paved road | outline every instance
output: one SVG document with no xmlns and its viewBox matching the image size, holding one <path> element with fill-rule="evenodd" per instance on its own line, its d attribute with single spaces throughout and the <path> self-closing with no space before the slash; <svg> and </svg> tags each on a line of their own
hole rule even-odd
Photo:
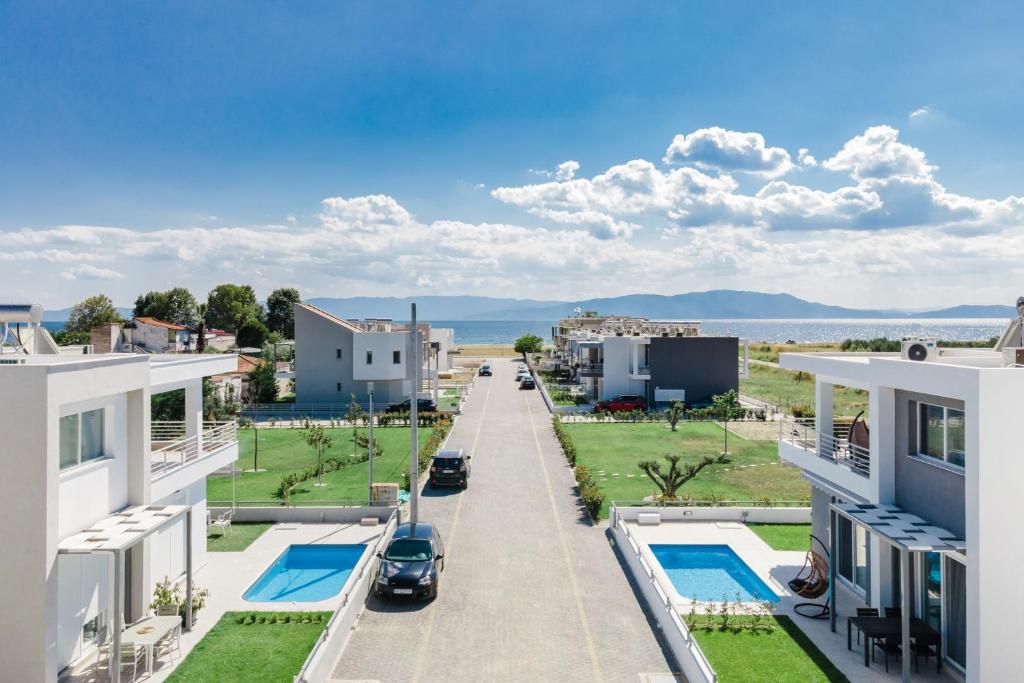
<svg viewBox="0 0 1024 683">
<path fill-rule="evenodd" d="M 673 669 L 623 572 L 605 530 L 586 523 L 574 495 L 572 476 L 551 430 L 549 414 L 538 391 L 520 391 L 513 379 L 516 360 L 496 359 L 494 377 L 479 379 L 449 440 L 449 447 L 462 448 L 473 455 L 470 488 L 439 493 L 426 489 L 421 500 L 420 519 L 436 523 L 446 544 L 446 567 L 440 579 L 440 595 L 433 603 L 393 604 L 371 599 L 333 673 L 335 681 L 638 681 L 643 673 L 663 674 Z"/>
</svg>

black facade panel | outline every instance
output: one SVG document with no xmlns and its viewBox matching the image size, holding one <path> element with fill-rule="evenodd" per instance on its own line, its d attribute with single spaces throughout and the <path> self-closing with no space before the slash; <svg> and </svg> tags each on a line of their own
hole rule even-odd
<svg viewBox="0 0 1024 683">
<path fill-rule="evenodd" d="M 649 360 L 651 377 L 649 383 L 649 400 L 653 401 L 655 389 L 685 389 L 687 405 L 708 402 L 712 396 L 732 389 L 739 390 L 738 368 L 739 364 L 738 351 L 739 340 L 735 337 L 651 337 Z"/>
</svg>

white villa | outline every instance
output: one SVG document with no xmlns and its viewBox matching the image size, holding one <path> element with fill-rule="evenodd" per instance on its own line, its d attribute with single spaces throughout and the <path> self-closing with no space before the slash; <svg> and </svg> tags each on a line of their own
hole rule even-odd
<svg viewBox="0 0 1024 683">
<path fill-rule="evenodd" d="M 961 673 L 968 681 L 1020 681 L 1018 652 L 1011 646 L 1024 606 L 1020 569 L 1024 564 L 1024 552 L 1012 511 L 1024 483 L 1024 461 L 1019 430 L 1024 381 L 1021 320 L 1014 322 L 995 349 L 941 349 L 931 340 L 906 340 L 903 353 L 782 353 L 780 366 L 815 374 L 817 414 L 813 424 L 785 423 L 778 448 L 783 459 L 801 468 L 812 487 L 813 534 L 831 551 L 832 590 L 843 592 L 843 601 L 881 608 L 902 607 L 903 651 L 907 649 L 908 620 L 916 617 L 940 632 L 944 665 Z M 855 387 L 868 392 L 867 425 L 834 419 L 833 390 L 835 386 Z M 845 612 L 837 628 L 834 609 L 831 628 L 845 632 Z"/>
<path fill-rule="evenodd" d="M 0 572 L 5 617 L 0 632 L 0 659 L 4 681 L 55 681 L 62 672 L 91 656 L 107 638 L 117 644 L 122 620 L 130 622 L 148 613 L 154 585 L 165 577 L 190 580 L 190 570 L 203 566 L 206 556 L 206 476 L 236 461 L 238 454 L 234 423 L 206 423 L 202 413 L 202 378 L 236 370 L 235 355 L 62 354 L 38 323 L 42 311 L 37 307 L 0 307 L 0 480 L 8 483 L 6 512 L 0 519 L 0 535 L 6 544 Z M 158 424 L 150 420 L 150 396 L 177 389 L 185 389 L 185 420 Z M 7 332 L 10 321 L 26 324 L 17 334 Z"/>
</svg>

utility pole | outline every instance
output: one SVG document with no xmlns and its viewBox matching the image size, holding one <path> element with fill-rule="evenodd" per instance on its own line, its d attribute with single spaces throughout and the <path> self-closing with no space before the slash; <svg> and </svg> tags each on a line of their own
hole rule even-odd
<svg viewBox="0 0 1024 683">
<path fill-rule="evenodd" d="M 368 445 L 368 500 L 372 506 L 373 498 L 372 494 L 373 490 L 373 462 L 374 452 L 373 429 L 374 425 L 373 392 L 373 382 L 368 382 L 369 406 Z"/>
<path fill-rule="evenodd" d="M 420 353 L 419 335 L 416 314 L 416 303 L 411 303 L 411 356 L 410 361 L 411 365 L 410 416 L 411 431 L 410 454 L 410 511 L 411 523 L 415 524 L 418 520 L 418 395 L 420 386 L 421 372 L 419 357 Z"/>
</svg>

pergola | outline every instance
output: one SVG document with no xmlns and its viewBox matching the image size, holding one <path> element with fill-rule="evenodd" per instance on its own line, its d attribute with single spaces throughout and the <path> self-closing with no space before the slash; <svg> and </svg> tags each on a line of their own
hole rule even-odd
<svg viewBox="0 0 1024 683">
<path fill-rule="evenodd" d="M 900 554 L 900 576 L 902 679 L 905 683 L 911 681 L 910 658 L 910 625 L 911 621 L 910 584 L 910 554 L 929 552 L 966 552 L 966 542 L 955 534 L 933 524 L 894 505 L 876 504 L 839 503 L 830 505 L 833 511 L 881 538 L 896 548 Z M 837 534 L 833 526 L 830 541 L 829 581 L 830 623 L 832 632 L 836 631 L 835 589 L 836 575 L 835 559 L 838 548 Z"/>
<path fill-rule="evenodd" d="M 124 509 L 61 541 L 58 546 L 58 554 L 82 554 L 109 553 L 114 559 L 113 593 L 115 606 L 112 651 L 115 664 L 111 666 L 111 680 L 115 683 L 120 681 L 120 664 L 121 634 L 123 627 L 124 585 L 123 585 L 125 554 L 134 545 L 183 516 L 186 520 L 185 529 L 185 573 L 186 577 L 185 620 L 183 630 L 190 630 L 192 622 L 192 578 L 191 505 L 142 505 Z"/>
</svg>

